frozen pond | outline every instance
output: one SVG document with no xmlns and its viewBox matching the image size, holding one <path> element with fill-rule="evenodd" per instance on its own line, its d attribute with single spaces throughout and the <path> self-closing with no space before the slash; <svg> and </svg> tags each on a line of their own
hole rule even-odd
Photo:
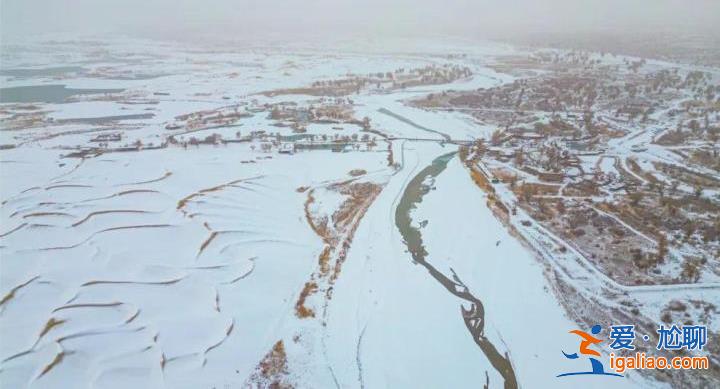
<svg viewBox="0 0 720 389">
<path fill-rule="evenodd" d="M 125 89 L 82 89 L 68 88 L 64 85 L 54 84 L 52 85 L 40 85 L 0 88 L 0 103 L 33 103 L 37 102 L 54 103 L 62 103 L 69 97 L 79 95 L 118 93 Z"/>
<path fill-rule="evenodd" d="M 85 71 L 84 67 L 74 66 L 59 66 L 55 67 L 33 68 L 18 68 L 4 69 L 0 70 L 0 75 L 5 76 L 21 78 L 44 77 L 53 77 L 62 76 L 71 73 L 80 73 Z"/>
</svg>

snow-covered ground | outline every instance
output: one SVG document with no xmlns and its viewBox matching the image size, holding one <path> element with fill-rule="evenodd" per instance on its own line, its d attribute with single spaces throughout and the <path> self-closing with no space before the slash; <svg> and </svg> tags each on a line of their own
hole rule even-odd
<svg viewBox="0 0 720 389">
<path fill-rule="evenodd" d="M 82 67 L 68 76 L 1 77 L 2 88 L 61 84 L 71 88 L 120 88 L 118 96 L 83 95 L 61 103 L 36 103 L 43 123 L 3 121 L 0 144 L 16 146 L 0 151 L 0 297 L 0 381 L 3 387 L 194 388 L 264 386 L 274 379 L 299 388 L 347 387 L 380 388 L 501 387 L 504 380 L 475 342 L 463 319 L 461 307 L 469 308 L 413 260 L 395 223 L 396 208 L 409 182 L 437 157 L 459 149 L 455 142 L 490 136 L 494 128 L 478 124 L 459 112 L 427 111 L 403 104 L 409 99 L 440 91 L 487 88 L 514 80 L 485 66 L 490 55 L 508 53 L 509 47 L 469 47 L 470 57 L 456 58 L 438 54 L 299 52 L 254 47 L 243 50 L 193 50 L 170 44 L 114 41 L 102 52 L 74 44 L 39 45 L 8 55 L 3 68 L 40 68 L 61 65 Z M 511 362 L 519 387 L 656 387 L 640 375 L 559 380 L 558 373 L 589 368 L 561 355 L 577 347 L 577 338 L 567 332 L 580 327 L 565 312 L 552 281 L 557 275 L 496 218 L 460 160 L 455 155 L 410 216 L 423 237 L 429 262 L 450 279 L 454 273 L 485 306 L 485 335 Z M 422 86 L 380 93 L 364 91 L 352 96 L 355 119 L 369 118 L 372 128 L 392 138 L 376 146 L 338 152 L 320 150 L 280 153 L 276 144 L 269 152 L 260 151 L 261 139 L 185 147 L 162 143 L 175 134 L 181 142 L 218 133 L 228 140 L 258 130 L 292 136 L 293 130 L 270 121 L 265 105 L 289 101 L 302 105 L 318 103 L 316 97 L 304 95 L 265 96 L 260 92 L 304 87 L 320 80 L 448 63 L 470 66 L 474 76 L 447 84 Z M 345 198 L 336 188 L 350 180 L 376 185 L 382 189 L 358 222 L 336 280 L 324 283 L 315 277 L 325 241 L 308 222 L 312 214 L 339 215 Z M 181 114 L 247 106 L 257 110 L 230 126 L 166 130 Z M 306 134 L 321 136 L 364 134 L 358 123 L 310 123 Z M 308 299 L 318 315 L 302 318 L 295 311 L 309 279 L 332 288 L 331 297 L 323 299 L 324 290 Z M 80 157 L 66 157 L 68 153 L 93 146 L 91 139 L 106 132 L 123 136 L 113 150 Z M 287 361 L 264 381 L 251 377 L 264 374 L 262 361 L 279 341 L 283 342 Z M 605 281 L 581 265 L 574 276 L 591 286 Z M 140 114 L 153 116 L 99 123 L 87 119 Z M 603 158 L 597 167 L 607 174 L 615 170 L 613 158 Z M 27 109 L 8 103 L 0 107 L 17 113 Z M 131 147 L 136 141 L 162 149 Z"/>
<path fill-rule="evenodd" d="M 383 167 L 383 153 L 336 153 L 321 151 L 290 156 L 278 155 L 246 165 L 240 162 L 266 156 L 243 145 L 187 151 L 176 149 L 110 155 L 87 160 L 67 174 L 60 174 L 48 152 L 15 149 L 2 156 L 26 170 L 3 169 L 3 193 L 16 193 L 3 204 L 3 233 L 16 230 L 3 237 L 2 285 L 5 292 L 23 284 L 3 306 L 2 319 L 2 341 L 3 381 L 12 386 L 55 387 L 72 382 L 127 387 L 129 377 L 149 387 L 199 387 L 226 378 L 242 383 L 275 340 L 275 331 L 280 328 L 322 245 L 307 226 L 303 214 L 303 197 L 296 188 L 346 176 L 350 170 L 360 167 L 373 171 Z M 44 375 L 42 370 L 59 355 L 63 356 L 56 368 Z M 49 320 L 62 323 L 48 329 Z M 22 171 L 22 180 L 14 176 Z"/>
</svg>

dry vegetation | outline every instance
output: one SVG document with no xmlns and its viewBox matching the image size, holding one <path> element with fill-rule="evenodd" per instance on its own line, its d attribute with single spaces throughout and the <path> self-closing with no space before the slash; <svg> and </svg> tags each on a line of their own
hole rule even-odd
<svg viewBox="0 0 720 389">
<path fill-rule="evenodd" d="M 315 313 L 312 309 L 305 306 L 306 299 L 312 294 L 316 292 L 318 288 L 317 284 L 315 282 L 309 281 L 304 286 L 301 292 L 295 305 L 296 315 L 297 317 L 302 318 L 315 317 Z"/>
<path fill-rule="evenodd" d="M 287 357 L 284 344 L 282 339 L 274 344 L 272 348 L 260 362 L 255 371 L 248 379 L 245 383 L 244 387 L 262 389 L 270 388 L 275 389 L 291 389 L 295 387 L 289 381 L 289 377 Z"/>
<path fill-rule="evenodd" d="M 315 317 L 315 311 L 308 306 L 308 299 L 320 290 L 324 291 L 325 304 L 331 297 L 333 285 L 339 276 L 356 230 L 365 213 L 382 189 L 381 185 L 370 182 L 356 182 L 352 179 L 328 185 L 325 190 L 342 194 L 345 198 L 341 205 L 330 214 L 325 210 L 321 213 L 314 212 L 312 208 L 316 202 L 315 189 L 308 191 L 305 207 L 305 215 L 310 228 L 324 241 L 324 246 L 318 257 L 318 267 L 303 288 L 295 305 L 297 317 L 302 318 Z"/>
<path fill-rule="evenodd" d="M 474 183 L 487 194 L 487 205 L 493 212 L 497 216 L 502 220 L 506 221 L 510 211 L 507 208 L 497 197 L 490 178 L 478 168 L 477 161 L 480 159 L 484 149 L 482 141 L 470 147 L 461 147 L 459 154 L 460 159 L 463 161 Z"/>
<path fill-rule="evenodd" d="M 299 94 L 315 96 L 331 96 L 335 97 L 352 95 L 360 92 L 365 89 L 372 88 L 377 91 L 388 91 L 426 85 L 446 84 L 471 75 L 469 68 L 447 64 L 442 66 L 430 65 L 424 67 L 411 69 L 400 68 L 392 72 L 381 72 L 362 75 L 349 75 L 343 78 L 317 81 L 306 87 L 280 89 L 264 92 L 265 96 L 271 96 Z"/>
<path fill-rule="evenodd" d="M 463 111 L 480 121 L 498 128 L 486 142 L 478 141 L 460 151 L 475 183 L 488 194 L 488 204 L 500 216 L 508 213 L 503 204 L 497 201 L 493 185 L 502 182 L 514 192 L 518 202 L 534 219 L 558 234 L 579 250 L 602 271 L 619 282 L 632 285 L 643 284 L 699 282 L 704 271 L 720 275 L 720 200 L 703 193 L 720 188 L 717 142 L 720 131 L 720 89 L 710 73 L 677 69 L 642 71 L 646 65 L 644 60 L 605 63 L 601 56 L 580 52 L 537 52 L 529 56 L 500 58 L 497 67 L 513 70 L 524 77 L 514 82 L 486 89 L 435 93 L 414 101 L 414 105 L 425 109 Z M 634 139 L 646 133 L 649 125 L 661 126 L 669 122 L 675 123 L 675 128 L 658 132 L 655 143 L 673 146 L 673 151 L 691 164 L 687 166 L 655 161 L 650 163 L 641 155 L 605 155 L 609 142 L 619 137 Z M 599 167 L 605 157 L 613 159 L 616 173 L 607 173 Z M 476 163 L 481 159 L 492 161 L 492 166 L 509 166 L 485 172 Z M 595 169 L 589 170 L 583 159 L 595 158 Z M 641 144 L 632 149 L 635 154 L 648 149 Z M 629 128 L 643 129 L 628 137 Z"/>
</svg>

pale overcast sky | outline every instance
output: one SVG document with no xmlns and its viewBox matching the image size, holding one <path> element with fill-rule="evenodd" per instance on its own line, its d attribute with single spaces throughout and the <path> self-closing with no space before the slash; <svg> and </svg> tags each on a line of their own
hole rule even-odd
<svg viewBox="0 0 720 389">
<path fill-rule="evenodd" d="M 481 36 L 485 33 L 548 32 L 627 31 L 651 31 L 655 29 L 689 29 L 695 31 L 717 31 L 720 25 L 720 0 L 362 0 L 138 0 L 0 0 L 1 25 L 0 31 L 5 42 L 19 36 L 36 33 L 75 32 L 90 34 L 121 31 L 135 35 L 154 37 L 189 37 L 214 34 L 253 36 L 306 33 L 387 35 L 456 35 Z"/>
</svg>

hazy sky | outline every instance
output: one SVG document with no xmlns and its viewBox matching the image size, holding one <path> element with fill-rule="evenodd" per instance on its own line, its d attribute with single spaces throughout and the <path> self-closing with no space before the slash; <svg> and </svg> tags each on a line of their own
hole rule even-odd
<svg viewBox="0 0 720 389">
<path fill-rule="evenodd" d="M 362 0 L 139 0 L 0 0 L 1 26 L 2 39 L 7 42 L 28 34 L 61 32 L 102 33 L 119 31 L 141 36 L 182 38 L 216 34 L 235 35 L 244 37 L 291 34 L 374 35 L 425 35 L 458 34 L 480 36 L 487 33 L 542 32 L 578 32 L 616 30 L 620 31 L 688 28 L 695 31 L 718 30 L 720 25 L 720 0 Z"/>
</svg>

